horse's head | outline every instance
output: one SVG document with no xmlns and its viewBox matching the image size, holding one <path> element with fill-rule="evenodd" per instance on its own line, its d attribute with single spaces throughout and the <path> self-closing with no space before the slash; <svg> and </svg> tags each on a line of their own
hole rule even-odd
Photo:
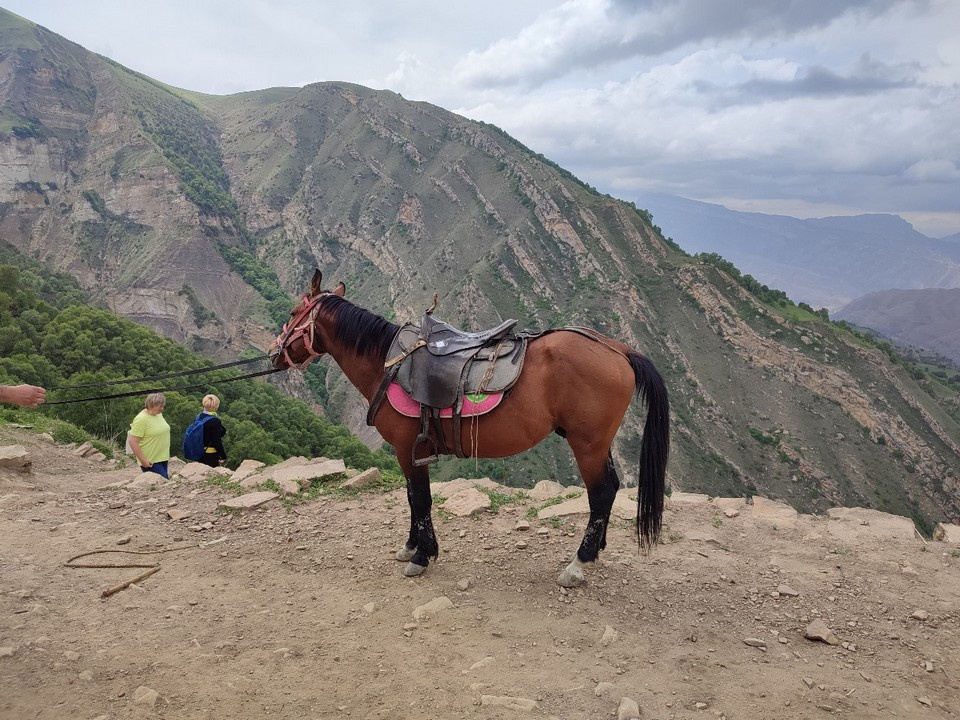
<svg viewBox="0 0 960 720">
<path fill-rule="evenodd" d="M 272 346 L 269 354 L 273 366 L 278 369 L 293 367 L 303 370 L 313 360 L 326 352 L 321 339 L 316 330 L 317 317 L 322 299 L 326 296 L 335 295 L 343 297 L 345 293 L 345 286 L 341 281 L 333 291 L 322 289 L 322 274 L 318 268 L 312 277 L 310 290 L 292 310 L 290 314 L 290 320 L 286 323 Z"/>
</svg>

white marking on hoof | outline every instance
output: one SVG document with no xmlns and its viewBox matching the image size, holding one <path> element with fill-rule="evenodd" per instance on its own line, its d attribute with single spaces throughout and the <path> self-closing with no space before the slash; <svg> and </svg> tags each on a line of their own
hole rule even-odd
<svg viewBox="0 0 960 720">
<path fill-rule="evenodd" d="M 427 566 L 418 565 L 410 561 L 404 570 L 404 575 L 408 577 L 415 577 L 420 575 L 427 570 Z"/>
<path fill-rule="evenodd" d="M 402 562 L 407 562 L 416 554 L 416 546 L 411 547 L 405 544 L 401 549 L 396 552 L 395 557 L 396 560 Z"/>
<path fill-rule="evenodd" d="M 585 583 L 585 578 L 583 570 L 591 563 L 582 563 L 576 555 L 573 560 L 561 573 L 558 577 L 557 581 L 560 586 L 569 588 L 573 587 L 577 587 Z"/>
</svg>

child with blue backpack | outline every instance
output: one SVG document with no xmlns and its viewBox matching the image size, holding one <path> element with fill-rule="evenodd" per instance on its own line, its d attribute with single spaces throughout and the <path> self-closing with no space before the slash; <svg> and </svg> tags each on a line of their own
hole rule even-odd
<svg viewBox="0 0 960 720">
<path fill-rule="evenodd" d="M 196 418 L 186 431 L 183 444 L 184 456 L 186 460 L 197 461 L 212 467 L 217 467 L 226 461 L 227 457 L 222 440 L 226 430 L 217 414 L 220 404 L 219 397 L 208 393 L 202 400 L 203 411 Z"/>
</svg>

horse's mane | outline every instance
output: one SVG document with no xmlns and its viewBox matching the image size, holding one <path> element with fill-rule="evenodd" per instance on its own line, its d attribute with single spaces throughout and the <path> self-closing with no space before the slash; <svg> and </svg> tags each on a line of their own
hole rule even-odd
<svg viewBox="0 0 960 720">
<path fill-rule="evenodd" d="M 323 297 L 319 303 L 321 312 L 329 314 L 335 322 L 334 336 L 337 341 L 352 349 L 359 355 L 372 355 L 384 359 L 395 336 L 399 330 L 399 326 L 374 313 L 355 305 L 341 296 L 331 294 Z"/>
</svg>

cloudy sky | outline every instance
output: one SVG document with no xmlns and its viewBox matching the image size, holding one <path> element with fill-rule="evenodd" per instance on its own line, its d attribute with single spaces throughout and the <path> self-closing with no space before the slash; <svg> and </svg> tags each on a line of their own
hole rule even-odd
<svg viewBox="0 0 960 720">
<path fill-rule="evenodd" d="M 493 123 L 602 191 L 631 201 L 640 190 L 655 190 L 726 205 L 730 208 L 808 217 L 871 212 L 897 213 L 934 238 L 960 231 L 960 4 L 955 0 L 489 0 L 467 3 L 450 0 L 163 0 L 96 0 L 0 0 L 4 7 L 139 72 L 180 87 L 217 94 L 330 80 L 349 81 L 429 102 L 472 118 Z"/>
</svg>

